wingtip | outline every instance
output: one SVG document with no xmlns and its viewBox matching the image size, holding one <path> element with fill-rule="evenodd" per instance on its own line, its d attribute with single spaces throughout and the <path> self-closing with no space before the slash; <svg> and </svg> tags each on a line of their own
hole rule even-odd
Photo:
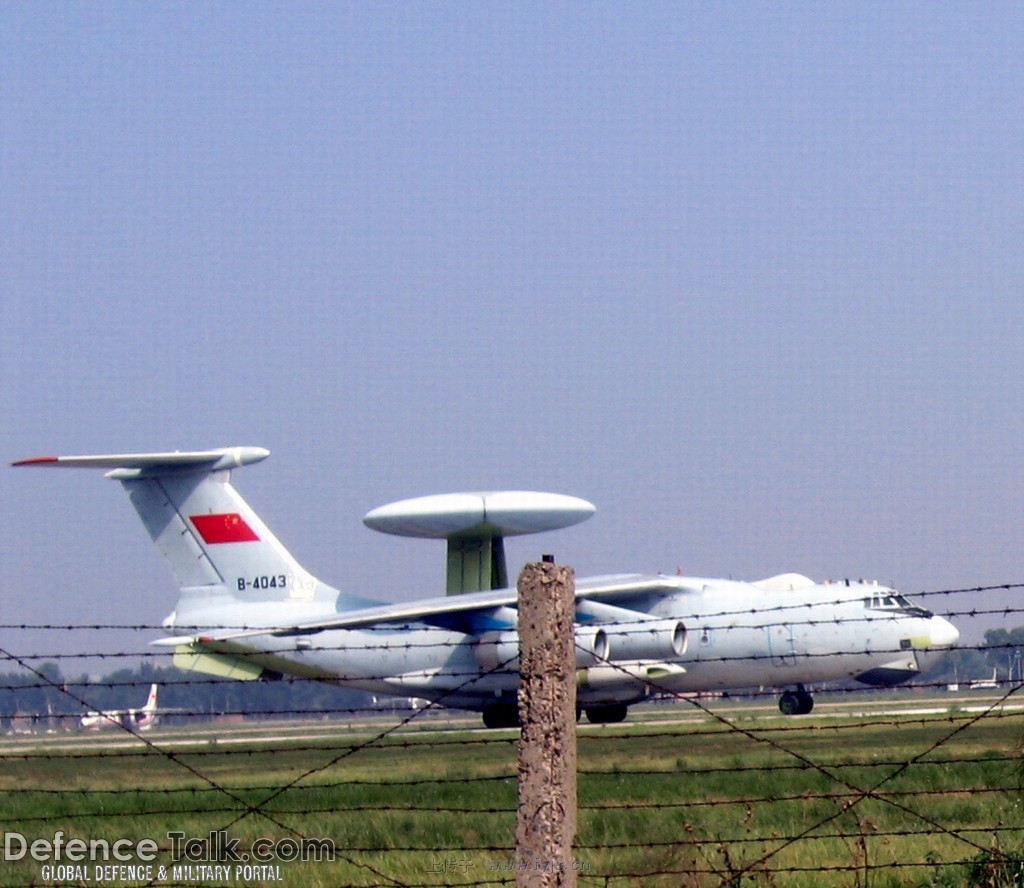
<svg viewBox="0 0 1024 888">
<path fill-rule="evenodd" d="M 59 457 L 55 456 L 45 456 L 43 457 L 38 457 L 25 459 L 12 462 L 10 467 L 19 467 L 45 465 L 51 464 L 59 462 Z"/>
</svg>

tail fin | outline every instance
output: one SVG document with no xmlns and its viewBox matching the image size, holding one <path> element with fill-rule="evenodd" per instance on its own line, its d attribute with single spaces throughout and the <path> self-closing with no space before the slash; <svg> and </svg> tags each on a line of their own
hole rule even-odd
<svg viewBox="0 0 1024 888">
<path fill-rule="evenodd" d="M 247 447 L 183 453 L 152 453 L 92 456 L 48 457 L 17 462 L 14 466 L 30 466 L 113 469 L 106 476 L 120 481 L 153 540 L 163 555 L 179 583 L 181 595 L 175 612 L 165 623 L 170 627 L 194 627 L 263 626 L 333 613 L 339 592 L 310 575 L 292 556 L 230 484 L 230 469 L 266 459 L 270 452 L 261 448 Z"/>
<path fill-rule="evenodd" d="M 158 684 L 154 683 L 151 686 L 148 698 L 143 709 L 143 713 L 155 713 L 158 707 Z"/>
<path fill-rule="evenodd" d="M 158 694 L 158 685 L 154 683 L 151 686 L 148 698 L 144 708 L 137 713 L 137 718 L 136 725 L 139 730 L 148 730 L 157 724 L 159 719 L 157 698 Z"/>
</svg>

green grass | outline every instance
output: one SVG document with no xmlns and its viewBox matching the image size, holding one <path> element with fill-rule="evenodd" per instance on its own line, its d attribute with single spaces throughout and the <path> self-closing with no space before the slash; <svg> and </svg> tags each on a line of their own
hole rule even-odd
<svg viewBox="0 0 1024 888">
<path fill-rule="evenodd" d="M 945 886 L 1003 884 L 995 867 L 1002 853 L 1024 851 L 1024 811 L 1018 786 L 1024 718 L 989 717 L 972 724 L 961 714 L 916 720 L 739 718 L 733 725 L 703 716 L 699 723 L 668 724 L 660 711 L 647 723 L 580 730 L 577 858 L 581 885 Z M 245 846 L 258 838 L 329 837 L 339 850 L 334 863 L 280 863 L 283 884 L 316 886 L 393 884 L 414 885 L 515 882 L 507 867 L 515 851 L 516 753 L 513 732 L 427 734 L 410 731 L 361 749 L 361 738 L 341 729 L 335 739 L 283 740 L 275 747 L 201 743 L 159 751 L 169 732 L 147 735 L 156 748 L 141 754 L 62 754 L 25 758 L 1 752 L 0 799 L 4 830 L 51 840 L 56 829 L 80 838 L 153 838 L 166 848 L 169 830 L 200 838 L 220 828 Z M 43 885 L 41 862 L 0 863 L 0 885 Z M 164 851 L 156 863 L 171 864 Z"/>
</svg>

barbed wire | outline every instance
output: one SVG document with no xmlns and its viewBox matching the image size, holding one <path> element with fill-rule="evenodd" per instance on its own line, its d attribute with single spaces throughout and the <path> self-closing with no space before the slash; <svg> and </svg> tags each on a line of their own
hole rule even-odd
<svg viewBox="0 0 1024 888">
<path fill-rule="evenodd" d="M 577 850 L 601 853 L 625 849 L 672 850 L 708 855 L 723 844 L 756 849 L 752 859 L 719 865 L 662 866 L 653 860 L 642 868 L 581 877 L 590 881 L 658 875 L 706 876 L 734 882 L 762 871 L 775 875 L 894 872 L 931 865 L 924 861 L 895 861 L 880 866 L 861 859 L 847 866 L 826 862 L 814 868 L 771 862 L 794 843 L 832 841 L 855 843 L 865 839 L 862 828 L 829 827 L 867 801 L 894 808 L 919 826 L 875 830 L 873 839 L 944 835 L 966 846 L 975 856 L 945 864 L 968 866 L 979 854 L 991 853 L 991 836 L 1015 836 L 1013 827 L 997 821 L 959 825 L 938 820 L 918 805 L 952 793 L 970 800 L 1014 792 L 1012 782 L 905 790 L 892 786 L 897 778 L 924 766 L 952 768 L 998 763 L 1007 767 L 1018 765 L 1014 754 L 961 756 L 936 754 L 982 722 L 1016 717 L 1001 710 L 1021 687 L 1017 683 L 973 714 L 949 713 L 934 717 L 854 717 L 851 724 L 814 725 L 815 736 L 875 727 L 901 730 L 911 725 L 927 726 L 940 732 L 907 759 L 837 762 L 803 751 L 793 744 L 810 730 L 808 723 L 747 725 L 714 710 L 706 700 L 686 698 L 678 701 L 705 719 L 700 725 L 668 727 L 669 735 L 685 740 L 733 734 L 784 757 L 788 761 L 709 768 L 578 770 L 585 781 L 645 774 L 668 779 L 714 774 L 768 775 L 777 771 L 816 773 L 838 789 L 831 791 L 753 795 L 707 799 L 583 801 L 580 811 L 607 818 L 663 809 L 679 811 L 812 803 L 830 805 L 836 810 L 818 816 L 804 828 L 775 835 L 734 833 L 711 836 L 688 834 L 684 841 L 654 838 L 640 843 L 610 839 L 579 843 Z M 514 775 L 447 775 L 414 780 L 322 781 L 327 770 L 373 749 L 392 751 L 445 747 L 455 750 L 515 743 L 514 736 L 409 739 L 400 732 L 421 722 L 436 704 L 380 728 L 365 726 L 366 736 L 336 746 L 308 743 L 288 746 L 289 751 L 320 753 L 324 761 L 311 762 L 284 782 L 245 784 L 243 792 L 211 773 L 206 756 L 247 756 L 255 753 L 244 749 L 174 749 L 161 733 L 146 735 L 127 726 L 123 733 L 141 749 L 109 752 L 112 757 L 136 756 L 162 760 L 197 785 L 148 790 L 135 786 L 130 793 L 140 799 L 192 798 L 191 811 L 213 818 L 227 831 L 250 817 L 261 817 L 290 836 L 308 838 L 300 824 L 327 814 L 425 814 L 439 809 L 426 800 L 404 805 L 386 801 L 348 806 L 329 801 L 296 804 L 307 794 L 360 785 L 385 790 L 422 786 L 467 785 L 486 782 L 506 784 Z M 68 823 L 102 817 L 158 818 L 179 815 L 177 808 L 157 804 L 118 813 L 70 806 L 98 796 L 87 787 L 40 788 L 11 786 L 0 794 L 11 799 L 42 795 L 69 803 L 47 815 L 10 818 L 12 824 Z M 84 656 L 68 654 L 19 656 L 0 649 L 0 657 L 33 676 L 32 688 L 44 689 L 87 708 L 86 691 L 95 687 L 128 688 L 151 683 L 151 677 L 105 683 L 64 682 L 39 671 L 38 662 Z M 358 855 L 442 852 L 446 849 L 410 841 L 406 844 L 349 843 L 340 848 L 345 863 L 380 885 L 439 885 L 445 881 L 412 882 Z M 0 743 L 0 761 L 95 758 L 109 753 L 52 751 L 9 753 Z M 439 807 L 445 815 L 512 816 L 515 807 L 448 804 Z M 484 841 L 466 844 L 465 852 L 513 854 L 511 846 Z M 622 734 L 601 728 L 579 732 L 581 743 L 604 743 Z M 626 729 L 631 741 L 666 737 L 665 728 Z M 96 624 L 91 626 L 5 626 L 0 628 L 41 628 L 77 631 L 128 627 Z M 1022 587 L 1019 583 L 931 593 L 947 595 Z M 721 657 L 701 663 L 763 660 L 767 657 Z M 960 645 L 956 649 L 992 651 L 1017 648 Z M 234 682 L 203 679 L 182 684 L 216 686 Z M 322 715 L 325 710 L 293 709 L 289 715 Z M 654 681 L 649 685 L 667 697 L 679 696 Z M 8 682 L 0 688 L 14 693 L 26 687 Z M 465 675 L 466 684 L 479 680 L 482 669 Z M 479 884 L 508 884 L 505 878 L 475 881 Z M 350 714 L 360 710 L 341 707 L 327 712 Z M 251 715 L 253 710 L 232 708 L 230 714 Z M 748 624 L 745 629 L 787 624 Z M 101 662 L 118 655 L 94 654 Z M 1018 613 L 1018 609 L 1001 609 L 992 613 Z M 286 807 L 278 803 L 286 796 L 293 801 Z"/>
<path fill-rule="evenodd" d="M 788 602 L 767 605 L 755 601 L 750 606 L 701 613 L 700 618 L 717 619 L 755 614 L 769 614 L 784 611 L 795 611 L 824 606 L 835 606 L 857 600 L 847 595 L 839 598 Z M 0 629 L 43 630 L 49 629 L 104 630 L 112 629 L 169 632 L 165 623 L 135 623 L 101 622 L 68 624 L 54 623 L 22 623 L 0 623 Z M 913 592 L 913 600 L 1001 591 L 1024 590 L 1024 582 L 1006 582 L 1002 583 Z M 1004 607 L 1000 608 L 943 611 L 940 616 L 962 616 L 995 615 L 1024 612 L 1021 608 Z M 287 624 L 272 627 L 256 624 L 239 623 L 235 624 L 218 624 L 217 630 L 282 632 L 290 628 Z M 861 588 L 865 590 L 893 588 L 857 579 L 850 587 L 843 581 L 827 581 L 822 584 L 816 584 L 816 588 Z M 404 620 L 400 623 L 389 623 L 384 626 L 359 626 L 358 631 L 370 632 L 379 631 L 389 632 L 402 625 L 407 625 L 415 621 Z M 200 633 L 211 630 L 208 626 L 182 624 L 175 627 L 175 633 Z M 662 620 L 665 616 L 652 616 L 637 612 L 636 620 Z M 607 620 L 592 619 L 589 624 L 616 623 L 615 619 Z M 715 593 L 715 586 L 707 586 L 704 592 Z M 683 588 L 677 593 L 685 595 L 694 591 Z M 799 590 L 778 594 L 799 594 Z M 580 602 L 590 600 L 583 596 Z"/>
<path fill-rule="evenodd" d="M 183 756 L 168 748 L 162 748 L 142 735 L 141 731 L 118 721 L 112 721 L 112 726 L 127 733 L 146 746 L 148 750 L 156 753 L 166 760 L 186 771 L 219 793 L 242 806 L 244 813 L 235 817 L 233 823 L 256 812 L 287 833 L 301 839 L 308 838 L 266 811 L 263 804 L 254 806 L 231 789 L 210 777 L 186 761 Z M 49 683 L 64 694 L 72 696 L 66 689 L 10 652 L 0 648 L 0 656 L 19 663 L 22 667 L 34 673 L 43 681 Z M 351 864 L 364 868 L 383 878 L 391 884 L 401 885 L 401 883 L 365 864 L 350 860 Z M 85 705 L 85 701 L 78 698 L 77 702 Z"/>
<path fill-rule="evenodd" d="M 300 624 L 269 627 L 249 624 L 221 625 L 216 627 L 176 625 L 172 634 L 164 625 L 145 623 L 111 623 L 91 624 L 69 623 L 0 623 L 0 630 L 27 631 L 65 631 L 69 630 L 159 632 L 165 637 L 179 636 L 183 643 L 210 633 L 262 633 L 269 636 L 285 636 L 300 633 L 307 635 L 335 632 L 377 634 L 391 634 L 424 625 L 425 620 L 418 623 L 406 621 L 375 625 L 353 627 L 341 626 L 306 629 Z M 849 598 L 809 603 L 798 603 L 762 608 L 654 616 L 638 611 L 628 620 L 638 625 L 636 629 L 623 628 L 626 632 L 647 630 L 641 628 L 647 623 L 660 623 L 667 619 L 696 619 L 692 626 L 701 627 L 704 621 L 716 621 L 728 618 L 806 610 L 852 603 Z M 800 625 L 816 626 L 903 619 L 912 615 L 892 609 L 873 608 L 877 615 L 855 617 L 847 615 L 825 618 L 798 620 Z M 1005 606 L 964 610 L 947 609 L 928 613 L 948 619 L 1024 615 L 1024 607 Z M 751 623 L 735 623 L 723 628 L 760 629 L 788 625 L 793 621 L 788 620 L 770 620 Z M 621 621 L 591 619 L 585 624 L 589 627 L 622 626 Z M 431 646 L 440 642 L 411 642 L 410 647 Z M 444 630 L 455 634 L 455 630 Z"/>
</svg>

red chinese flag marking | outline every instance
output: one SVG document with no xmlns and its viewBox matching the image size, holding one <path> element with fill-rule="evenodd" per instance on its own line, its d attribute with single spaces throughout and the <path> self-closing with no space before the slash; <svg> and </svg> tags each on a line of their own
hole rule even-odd
<svg viewBox="0 0 1024 888">
<path fill-rule="evenodd" d="M 234 543 L 259 541 L 259 537 L 255 533 L 238 513 L 227 513 L 223 514 L 210 514 L 189 516 L 191 521 L 206 544 Z"/>
</svg>

